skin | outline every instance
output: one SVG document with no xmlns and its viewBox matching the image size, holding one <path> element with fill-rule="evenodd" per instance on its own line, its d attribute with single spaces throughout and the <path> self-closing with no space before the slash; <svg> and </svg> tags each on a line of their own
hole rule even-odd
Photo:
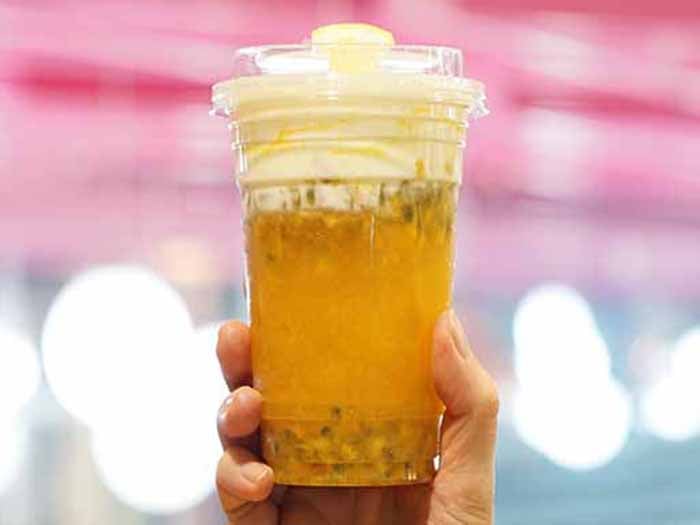
<svg viewBox="0 0 700 525">
<path fill-rule="evenodd" d="M 273 469 L 260 461 L 258 431 L 263 399 L 259 392 L 251 388 L 250 339 L 248 327 L 237 321 L 228 322 L 220 329 L 217 352 L 224 376 L 232 392 L 220 407 L 218 429 L 225 450 L 217 470 L 217 488 L 222 507 L 231 525 L 487 525 L 493 524 L 494 461 L 499 401 L 495 383 L 471 352 L 458 318 L 450 311 L 440 317 L 434 329 L 432 364 L 435 388 L 446 407 L 441 430 L 441 466 L 432 483 L 397 487 L 321 488 L 275 486 Z"/>
</svg>

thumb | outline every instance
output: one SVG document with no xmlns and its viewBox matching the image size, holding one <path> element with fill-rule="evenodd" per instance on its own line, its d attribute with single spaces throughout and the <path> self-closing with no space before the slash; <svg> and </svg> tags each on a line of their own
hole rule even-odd
<svg viewBox="0 0 700 525">
<path fill-rule="evenodd" d="M 446 406 L 441 432 L 441 465 L 435 480 L 435 489 L 445 503 L 459 508 L 453 508 L 454 512 L 465 512 L 480 523 L 490 521 L 493 503 L 494 463 L 499 398 L 495 383 L 472 352 L 465 338 L 462 326 L 452 310 L 441 316 L 435 327 L 433 343 L 433 369 L 436 392 Z"/>
<path fill-rule="evenodd" d="M 434 331 L 433 348 L 433 366 L 435 387 L 438 395 L 446 406 L 446 417 L 466 421 L 476 417 L 481 423 L 491 422 L 497 417 L 499 406 L 498 392 L 495 383 L 472 352 L 466 339 L 461 323 L 453 311 L 449 310 L 439 318 Z"/>
</svg>

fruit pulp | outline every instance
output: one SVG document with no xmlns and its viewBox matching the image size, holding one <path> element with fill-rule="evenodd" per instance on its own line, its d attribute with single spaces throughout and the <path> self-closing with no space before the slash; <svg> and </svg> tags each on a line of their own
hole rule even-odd
<svg viewBox="0 0 700 525">
<path fill-rule="evenodd" d="M 450 306 L 453 267 L 454 225 L 457 186 L 454 182 L 409 180 L 392 182 L 356 183 L 310 182 L 306 184 L 259 189 L 244 189 L 248 300 L 250 310 L 254 384 L 263 394 L 262 446 L 264 458 L 272 466 L 278 483 L 301 485 L 385 485 L 430 481 L 438 448 L 438 422 L 442 407 L 434 391 L 431 370 L 431 341 L 435 320 Z"/>
</svg>

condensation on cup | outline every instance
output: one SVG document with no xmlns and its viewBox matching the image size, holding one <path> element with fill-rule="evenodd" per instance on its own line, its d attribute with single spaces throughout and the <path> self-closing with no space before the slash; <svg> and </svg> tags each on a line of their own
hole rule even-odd
<svg viewBox="0 0 700 525">
<path fill-rule="evenodd" d="M 438 447 L 438 420 L 444 408 L 435 394 L 431 371 L 431 337 L 436 320 L 451 304 L 456 210 L 466 130 L 471 120 L 486 113 L 483 84 L 462 76 L 462 55 L 458 49 L 435 46 L 396 45 L 390 32 L 362 24 L 340 24 L 316 29 L 308 43 L 244 48 L 237 51 L 233 78 L 213 86 L 214 112 L 229 119 L 237 180 L 243 200 L 248 299 L 251 327 L 254 385 L 264 396 L 261 440 L 264 459 L 273 467 L 278 484 L 331 486 L 390 485 L 426 482 L 433 478 Z"/>
</svg>

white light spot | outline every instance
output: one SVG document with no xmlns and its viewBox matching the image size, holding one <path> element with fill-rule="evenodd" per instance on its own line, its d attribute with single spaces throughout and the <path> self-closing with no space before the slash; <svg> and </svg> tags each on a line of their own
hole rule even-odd
<svg viewBox="0 0 700 525">
<path fill-rule="evenodd" d="M 685 387 L 695 392 L 696 399 L 700 399 L 700 327 L 691 330 L 682 335 L 674 346 L 671 358 L 671 368 L 670 373 L 674 380 L 680 383 Z"/>
<path fill-rule="evenodd" d="M 108 266 L 93 269 L 78 276 L 65 286 L 52 304 L 43 329 L 42 344 L 45 371 L 49 385 L 60 404 L 75 417 L 90 426 L 114 425 L 123 417 L 164 397 L 161 385 L 169 377 L 172 357 L 192 333 L 191 320 L 184 301 L 170 285 L 148 269 L 132 266 Z"/>
<path fill-rule="evenodd" d="M 641 419 L 646 429 L 653 434 L 668 441 L 681 441 L 690 439 L 700 434 L 700 411 L 697 406 L 700 398 L 700 384 L 697 379 L 700 375 L 700 328 L 694 328 L 680 337 L 672 349 L 670 370 L 661 380 L 643 393 L 641 401 Z"/>
<path fill-rule="evenodd" d="M 27 455 L 27 446 L 26 432 L 17 425 L 15 421 L 10 422 L 4 421 L 0 421 L 0 495 L 8 490 L 16 480 Z"/>
<path fill-rule="evenodd" d="M 216 410 L 228 392 L 221 374 L 216 356 L 216 344 L 218 324 L 210 324 L 192 333 L 178 345 L 171 347 L 166 368 L 161 367 L 156 387 L 142 396 L 142 405 L 133 407 L 119 418 L 119 425 L 102 425 L 95 430 L 92 450 L 99 473 L 106 486 L 122 501 L 140 511 L 156 514 L 168 514 L 180 511 L 198 504 L 214 490 L 216 465 L 222 452 L 216 430 Z"/>
<path fill-rule="evenodd" d="M 605 465 L 617 455 L 626 443 L 631 423 L 631 403 L 623 386 L 610 376 L 611 360 L 608 348 L 598 330 L 591 308 L 583 297 L 573 289 L 559 284 L 550 284 L 538 287 L 527 294 L 517 306 L 513 325 L 515 370 L 520 387 L 515 396 L 514 419 L 516 431 L 527 444 L 560 466 L 577 470 L 593 469 Z"/>
<path fill-rule="evenodd" d="M 0 323 L 0 423 L 12 421 L 30 400 L 37 390 L 41 381 L 41 373 L 36 348 L 27 337 Z"/>
<path fill-rule="evenodd" d="M 610 371 L 610 356 L 606 345 L 599 333 L 589 305 L 581 295 L 571 288 L 556 284 L 540 286 L 528 293 L 518 305 L 514 316 L 513 327 L 515 372 L 521 386 L 537 388 L 543 385 L 548 385 L 553 388 L 564 388 L 581 383 L 590 384 L 608 382 Z"/>
<path fill-rule="evenodd" d="M 547 457 L 554 463 L 569 469 L 584 470 L 598 468 L 608 463 L 622 450 L 627 440 L 631 423 L 631 404 L 625 389 L 615 381 L 593 385 L 587 388 L 582 385 L 560 391 L 554 391 L 547 388 L 530 388 L 515 393 L 514 420 L 516 431 L 527 444 Z"/>
<path fill-rule="evenodd" d="M 692 438 L 700 432 L 700 411 L 697 403 L 698 397 L 681 383 L 671 378 L 665 378 L 650 388 L 642 395 L 640 409 L 641 420 L 645 428 L 654 435 L 668 441 L 682 441 Z"/>
<path fill-rule="evenodd" d="M 207 458 L 207 447 L 201 448 L 201 439 L 190 440 L 193 436 L 186 422 L 175 420 L 168 423 L 167 427 L 161 429 L 132 427 L 116 433 L 103 433 L 98 430 L 93 436 L 92 453 L 101 479 L 112 493 L 121 501 L 139 511 L 155 514 L 169 514 L 185 510 L 202 502 L 213 490 L 215 466 Z"/>
</svg>

